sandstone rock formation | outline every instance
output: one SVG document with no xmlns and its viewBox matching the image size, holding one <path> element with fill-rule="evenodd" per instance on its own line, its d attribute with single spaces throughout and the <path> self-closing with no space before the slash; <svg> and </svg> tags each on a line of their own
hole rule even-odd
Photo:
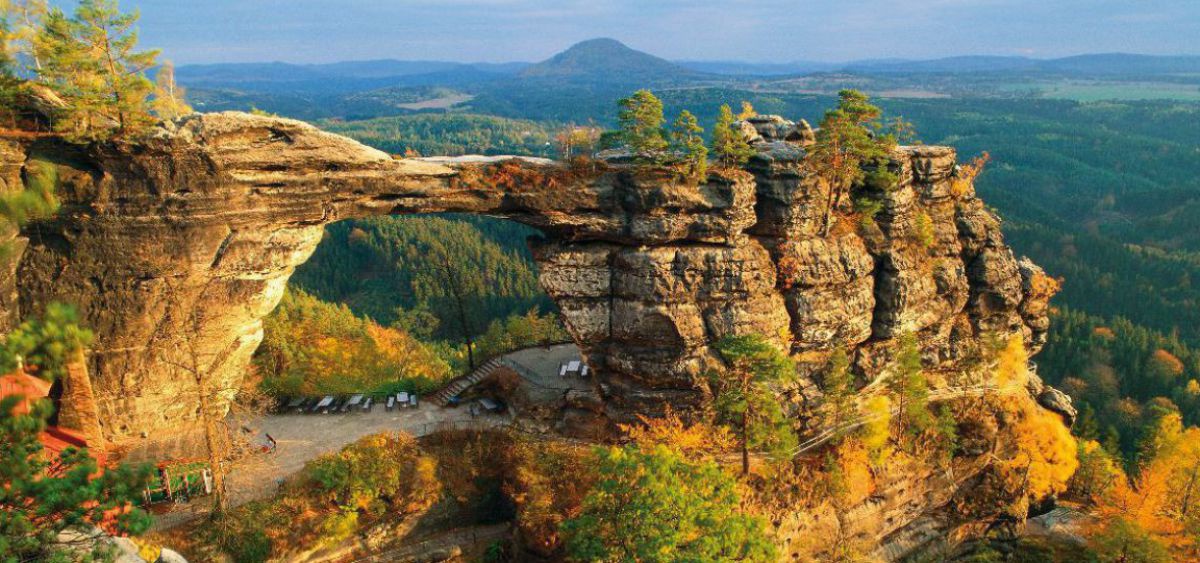
<svg viewBox="0 0 1200 563">
<path fill-rule="evenodd" d="M 850 348 L 858 371 L 870 381 L 884 374 L 898 335 L 916 332 L 930 368 L 949 369 L 980 351 L 985 336 L 1021 335 L 1034 352 L 1045 340 L 1047 302 L 1058 286 L 1033 264 L 1016 258 L 1003 241 L 999 220 L 977 199 L 969 183 L 955 177 L 955 151 L 949 147 L 918 146 L 897 148 L 891 166 L 901 179 L 897 188 L 875 194 L 883 209 L 872 219 L 853 212 L 848 201 L 826 226 L 824 210 L 831 194 L 803 164 L 804 147 L 813 140 L 812 128 L 767 115 L 741 124 L 760 152 L 744 170 L 718 171 L 698 186 L 678 182 L 666 173 L 609 165 L 580 169 L 534 160 L 483 161 L 399 159 L 300 122 L 235 113 L 195 115 L 160 126 L 148 140 L 77 148 L 48 140 L 0 146 L 0 186 L 8 190 L 31 161 L 55 164 L 64 208 L 55 219 L 30 225 L 16 275 L 0 270 L 0 322 L 10 324 L 56 299 L 74 302 L 98 337 L 89 357 L 89 370 L 104 434 L 115 445 L 170 444 L 197 418 L 200 393 L 219 397 L 218 410 L 237 392 L 252 354 L 262 338 L 262 319 L 277 305 L 290 275 L 317 248 L 325 224 L 349 218 L 386 214 L 464 212 L 504 216 L 539 228 L 545 237 L 532 243 L 542 286 L 557 303 L 569 330 L 585 353 L 612 417 L 695 401 L 705 374 L 722 366 L 710 344 L 729 334 L 762 333 L 801 359 L 803 385 L 788 392 L 801 416 L 820 400 L 813 381 L 833 347 Z M 1064 409 L 1061 397 L 1038 390 L 1045 406 Z"/>
<path fill-rule="evenodd" d="M 762 333 L 797 352 L 861 345 L 859 365 L 876 374 L 888 342 L 902 332 L 921 332 L 929 359 L 949 362 L 970 352 L 980 334 L 1021 332 L 1035 349 L 1045 334 L 1047 292 L 1033 282 L 1041 270 L 1017 260 L 1003 242 L 998 221 L 968 189 L 954 189 L 954 150 L 944 147 L 901 148 L 894 157 L 901 187 L 880 195 L 885 207 L 873 224 L 859 229 L 844 218 L 824 236 L 825 189 L 804 167 L 802 143 L 782 139 L 805 128 L 777 118 L 760 118 L 765 143 L 786 143 L 788 151 L 767 147 L 746 169 L 714 174 L 699 187 L 674 182 L 670 177 L 618 167 L 583 172 L 534 161 L 474 164 L 398 159 L 296 121 L 228 113 L 193 116 L 161 127 L 146 142 L 79 148 L 43 141 L 5 150 L 5 179 L 18 177 L 18 163 L 39 160 L 56 164 L 64 207 L 56 220 L 33 225 L 19 273 L 22 312 L 31 312 L 55 298 L 75 302 L 99 337 L 90 355 L 91 374 L 106 435 L 116 443 L 167 437 L 196 416 L 197 376 L 207 392 L 229 397 L 235 390 L 261 335 L 261 319 L 275 306 L 293 269 L 312 253 L 327 223 L 365 215 L 454 211 L 500 215 L 537 227 L 546 235 L 534 245 L 543 283 L 615 403 L 694 398 L 696 377 L 720 365 L 708 345 L 727 334 Z"/>
</svg>

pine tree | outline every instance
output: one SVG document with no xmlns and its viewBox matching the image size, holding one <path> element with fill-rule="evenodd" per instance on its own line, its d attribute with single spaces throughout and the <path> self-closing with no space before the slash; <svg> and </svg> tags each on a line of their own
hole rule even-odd
<svg viewBox="0 0 1200 563">
<path fill-rule="evenodd" d="M 0 542 L 0 561 L 93 561 L 99 550 L 74 552 L 58 540 L 59 533 L 73 531 L 86 537 L 100 524 L 113 525 L 121 533 L 138 534 L 146 531 L 152 522 L 149 515 L 133 506 L 140 501 L 140 490 L 149 482 L 149 467 L 134 468 L 123 466 L 101 471 L 86 449 L 69 448 L 53 458 L 46 456 L 38 436 L 45 428 L 52 409 L 48 401 L 37 401 L 29 414 L 16 414 L 14 407 L 19 397 L 11 396 L 0 400 L 0 470 Z"/>
<path fill-rule="evenodd" d="M 9 10 L 7 5 L 0 2 L 0 29 L 0 117 L 5 119 L 11 123 L 15 120 L 16 115 L 10 111 L 15 105 L 19 80 L 16 75 L 16 62 L 12 47 L 13 37 L 14 37 L 9 19 Z"/>
<path fill-rule="evenodd" d="M 53 128 L 69 139 L 83 141 L 98 137 L 100 133 L 94 133 L 105 121 L 98 109 L 102 102 L 99 89 L 100 71 L 98 61 L 87 52 L 87 47 L 77 39 L 76 24 L 59 9 L 55 8 L 49 12 L 42 27 L 34 41 L 34 56 L 41 61 L 42 66 L 36 80 L 60 96 L 69 105 L 55 112 L 53 119 Z"/>
<path fill-rule="evenodd" d="M 870 103 L 866 95 L 854 90 L 844 90 L 839 93 L 839 104 L 837 108 L 826 112 L 816 136 L 816 141 L 810 149 L 807 160 L 817 174 L 828 184 L 830 192 L 826 207 L 824 226 L 826 232 L 830 228 L 833 210 L 839 207 L 854 185 L 867 179 L 864 165 L 874 165 L 873 184 L 886 184 L 895 179 L 885 169 L 891 145 L 895 142 L 888 136 L 876 136 L 872 134 L 872 129 L 878 129 L 881 110 Z"/>
<path fill-rule="evenodd" d="M 756 153 L 742 134 L 733 129 L 734 116 L 730 107 L 726 104 L 721 106 L 716 123 L 713 128 L 712 143 L 712 148 L 720 165 L 726 167 L 733 167 L 743 165 Z"/>
<path fill-rule="evenodd" d="M 80 326 L 78 313 L 69 305 L 53 302 L 48 304 L 44 315 L 28 319 L 5 336 L 0 346 L 0 373 L 6 373 L 17 368 L 17 363 L 22 363 L 34 369 L 39 377 L 52 381 L 60 380 L 66 373 L 67 365 L 75 358 L 75 353 L 90 344 L 93 336 L 91 331 Z"/>
<path fill-rule="evenodd" d="M 662 102 L 648 90 L 643 89 L 637 91 L 629 97 L 619 100 L 618 104 L 621 108 L 618 118 L 621 140 L 641 161 L 660 162 L 668 145 L 663 130 L 664 120 Z"/>
<path fill-rule="evenodd" d="M 756 335 L 726 337 L 718 342 L 716 347 L 729 369 L 725 374 L 712 374 L 712 381 L 716 390 L 716 409 L 720 422 L 732 428 L 738 437 L 741 449 L 743 474 L 749 473 L 749 453 L 751 449 L 764 450 L 778 457 L 784 457 L 793 449 L 797 441 L 795 434 L 782 409 L 776 387 L 793 381 L 795 377 L 795 363 L 762 336 Z"/>
<path fill-rule="evenodd" d="M 37 36 L 49 11 L 46 0 L 9 0 L 0 4 L 7 23 L 11 30 L 6 42 L 11 53 L 27 57 L 30 70 L 34 73 L 39 72 L 42 66 L 34 45 Z"/>
<path fill-rule="evenodd" d="M 599 480 L 582 501 L 579 513 L 561 525 L 569 558 L 579 561 L 774 561 L 778 558 L 764 521 L 741 511 L 737 481 L 711 462 L 691 464 L 679 453 L 661 445 L 647 453 L 631 445 L 622 448 L 599 449 L 595 454 Z"/>
<path fill-rule="evenodd" d="M 957 453 L 960 447 L 959 436 L 958 420 L 953 411 L 946 405 L 942 405 L 937 410 L 935 421 L 938 439 L 937 444 L 939 450 L 945 457 L 947 461 Z"/>
<path fill-rule="evenodd" d="M 1086 402 L 1081 405 L 1077 422 L 1072 427 L 1073 433 L 1081 439 L 1086 440 L 1096 441 L 1100 440 L 1101 434 L 1099 423 L 1096 417 L 1095 410 Z"/>
<path fill-rule="evenodd" d="M 928 429 L 934 421 L 933 417 L 928 408 L 928 387 L 916 338 L 911 332 L 900 337 L 900 351 L 893 365 L 893 372 L 888 380 L 888 386 L 899 412 L 896 418 L 897 429 L 895 433 L 896 437 L 916 436 Z"/>
<path fill-rule="evenodd" d="M 182 87 L 177 85 L 175 79 L 174 65 L 169 61 L 164 61 L 158 70 L 155 81 L 154 99 L 151 105 L 154 112 L 160 119 L 173 120 L 185 115 L 192 113 L 193 109 L 186 103 L 185 98 L 186 90 Z"/>
<path fill-rule="evenodd" d="M 848 355 L 844 347 L 839 347 L 834 350 L 830 358 L 823 382 L 823 387 L 825 402 L 828 407 L 829 424 L 836 428 L 850 419 L 853 413 L 855 390 L 853 384 L 853 374 L 850 369 L 850 363 Z"/>
<path fill-rule="evenodd" d="M 10 22 L 11 16 L 11 7 L 7 0 L 0 0 L 0 74 L 6 75 L 12 75 L 14 70 L 15 59 L 12 45 L 16 39 Z"/>
<path fill-rule="evenodd" d="M 152 91 L 152 85 L 144 73 L 154 66 L 158 51 L 133 51 L 137 44 L 137 34 L 132 28 L 139 18 L 139 13 L 121 14 L 115 0 L 82 0 L 77 9 L 75 18 L 80 31 L 80 37 L 101 60 L 103 83 L 103 91 L 108 103 L 108 109 L 117 117 L 119 134 L 131 133 L 154 122 L 149 114 L 146 102 Z"/>
<path fill-rule="evenodd" d="M 47 456 L 39 439 L 53 411 L 53 404 L 44 400 L 33 402 L 28 413 L 18 413 L 15 407 L 24 398 L 14 395 L 0 399 L 0 561 L 90 561 L 83 552 L 72 554 L 58 540 L 59 533 L 69 530 L 88 535 L 94 527 L 103 524 L 115 524 L 117 531 L 136 534 L 145 531 L 151 522 L 146 512 L 131 507 L 140 501 L 141 490 L 149 479 L 149 468 L 114 467 L 101 471 L 86 449 L 68 448 L 55 457 Z M 80 357 L 91 333 L 77 325 L 74 313 L 69 307 L 51 303 L 44 318 L 31 318 L 7 336 L 0 350 L 0 369 L 4 374 L 14 370 L 23 362 L 36 369 L 36 375 L 52 380 L 62 375 L 66 363 Z"/>
<path fill-rule="evenodd" d="M 703 138 L 703 130 L 698 124 L 696 117 L 687 110 L 683 110 L 675 122 L 672 131 L 672 150 L 677 153 L 682 154 L 685 173 L 689 179 L 698 180 L 703 180 L 707 173 L 707 159 L 708 151 Z"/>
<path fill-rule="evenodd" d="M 0 224 L 18 228 L 33 220 L 49 216 L 58 210 L 60 203 L 56 193 L 58 181 L 57 168 L 53 163 L 38 159 L 33 159 L 25 164 L 24 190 L 0 195 Z M 0 258 L 5 258 L 12 249 L 12 243 L 0 243 Z"/>
<path fill-rule="evenodd" d="M 147 100 L 154 87 L 144 73 L 155 65 L 157 51 L 135 51 L 137 35 L 133 28 L 138 18 L 138 13 L 121 14 L 114 0 L 81 0 L 72 19 L 68 18 L 58 9 L 51 10 L 40 35 L 35 39 L 35 50 L 43 64 L 39 78 L 67 100 L 68 106 L 56 126 L 67 138 L 79 141 L 93 141 L 107 138 L 112 135 L 126 135 L 138 132 L 154 121 L 148 110 Z"/>
</svg>

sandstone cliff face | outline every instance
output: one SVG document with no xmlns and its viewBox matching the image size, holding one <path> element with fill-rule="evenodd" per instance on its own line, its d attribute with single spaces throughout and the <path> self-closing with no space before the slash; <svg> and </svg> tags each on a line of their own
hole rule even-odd
<svg viewBox="0 0 1200 563">
<path fill-rule="evenodd" d="M 394 158 L 349 140 L 291 120 L 226 113 L 197 115 L 162 126 L 145 142 L 78 148 L 48 142 L 0 146 L 0 188 L 18 181 L 23 163 L 36 159 L 56 163 L 64 207 L 56 219 L 32 225 L 23 233 L 30 241 L 14 278 L 0 271 L 0 320 L 8 323 L 57 299 L 76 303 L 97 337 L 88 361 L 104 435 L 116 445 L 164 444 L 181 436 L 197 416 L 199 392 L 215 395 L 218 410 L 235 394 L 262 335 L 262 319 L 275 307 L 294 268 L 311 256 L 328 222 L 370 215 L 456 211 L 504 216 L 540 228 L 546 239 L 533 242 L 541 279 L 592 367 L 612 418 L 698 399 L 697 379 L 721 365 L 710 345 L 728 334 L 760 333 L 798 355 L 806 378 L 799 389 L 786 390 L 801 417 L 820 400 L 812 379 L 833 347 L 849 346 L 859 371 L 870 380 L 881 376 L 901 333 L 917 332 L 928 364 L 945 369 L 979 350 L 983 336 L 1020 334 L 1036 352 L 1047 332 L 1046 303 L 1056 288 L 1034 264 L 1018 260 L 1003 242 L 998 220 L 955 175 L 955 152 L 947 147 L 906 147 L 895 151 L 892 166 L 902 180 L 897 188 L 874 195 L 884 204 L 874 222 L 856 218 L 847 205 L 825 225 L 828 191 L 801 163 L 812 129 L 773 119 L 744 125 L 758 135 L 759 155 L 742 171 L 716 172 L 698 186 L 678 183 L 668 177 L 622 167 L 575 170 L 532 160 L 479 164 Z M 19 309 L 8 296 L 19 290 Z"/>
<path fill-rule="evenodd" d="M 981 333 L 1022 333 L 1035 349 L 1045 336 L 1047 291 L 1034 281 L 1043 274 L 1031 262 L 1019 264 L 1000 235 L 999 222 L 965 186 L 955 187 L 953 149 L 915 146 L 897 151 L 893 165 L 902 179 L 899 188 L 878 195 L 885 205 L 873 225 L 856 226 L 844 218 L 826 230 L 823 210 L 829 194 L 802 164 L 804 136 L 799 128 L 765 119 L 761 154 L 744 171 L 715 174 L 698 187 L 622 168 L 575 172 L 532 161 L 475 166 L 398 159 L 299 122 L 238 114 L 208 114 L 165 125 L 146 142 L 80 149 L 44 142 L 3 151 L 5 181 L 17 181 L 23 160 L 38 159 L 56 162 L 64 208 L 57 219 L 27 228 L 32 241 L 19 272 L 22 311 L 31 311 L 56 298 L 77 303 L 98 337 L 89 362 L 106 435 L 117 443 L 145 436 L 166 437 L 196 415 L 197 375 L 208 392 L 232 396 L 261 337 L 261 319 L 275 306 L 293 269 L 310 256 L 328 222 L 374 214 L 452 211 L 497 214 L 538 227 L 547 235 L 535 248 L 543 283 L 616 404 L 695 398 L 695 378 L 720 364 L 708 344 L 729 334 L 761 333 L 796 352 L 827 351 L 836 345 L 858 346 L 857 362 L 867 374 L 878 374 L 892 339 L 904 332 L 920 332 L 929 360 L 952 361 L 971 351 Z M 799 138 L 795 144 L 771 135 Z"/>
</svg>

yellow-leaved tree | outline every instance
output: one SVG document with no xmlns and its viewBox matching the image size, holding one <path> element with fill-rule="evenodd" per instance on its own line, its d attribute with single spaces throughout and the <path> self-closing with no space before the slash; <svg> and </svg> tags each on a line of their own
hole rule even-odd
<svg viewBox="0 0 1200 563">
<path fill-rule="evenodd" d="M 665 446 L 679 451 L 692 459 L 700 458 L 711 459 L 714 455 L 731 450 L 736 444 L 736 440 L 728 428 L 700 422 L 693 424 L 686 423 L 668 405 L 662 417 L 637 416 L 641 424 L 619 425 L 631 441 L 648 451 L 660 446 Z"/>
<path fill-rule="evenodd" d="M 1022 517 L 1027 513 L 1028 502 L 1065 492 L 1069 481 L 1079 465 L 1076 442 L 1058 415 L 1040 408 L 1031 401 L 1009 402 L 1006 407 L 1014 421 L 1012 433 L 1014 438 L 1015 452 L 1008 458 L 999 460 L 996 465 L 997 472 L 1006 490 L 1015 493 L 1024 493 L 1010 509 L 1013 514 Z"/>
<path fill-rule="evenodd" d="M 1184 428 L 1178 412 L 1168 412 L 1159 417 L 1143 447 L 1142 462 L 1136 474 L 1128 479 L 1120 479 L 1096 498 L 1096 523 L 1089 532 L 1094 543 L 1105 545 L 1112 535 L 1133 529 L 1168 549 L 1175 560 L 1197 560 L 1200 556 L 1197 538 L 1200 533 L 1200 429 L 1194 427 Z"/>
<path fill-rule="evenodd" d="M 1026 384 L 1029 378 L 1028 364 L 1029 358 L 1024 346 L 1024 342 L 1021 334 L 1014 334 L 1006 342 L 1003 348 L 998 351 L 995 378 L 997 383 L 1001 388 L 1013 386 L 1022 386 Z"/>
<path fill-rule="evenodd" d="M 861 410 L 865 421 L 859 432 L 859 439 L 869 453 L 872 464 L 879 468 L 884 464 L 891 453 L 889 442 L 890 436 L 891 401 L 886 395 L 877 395 L 867 400 L 863 405 Z"/>
<path fill-rule="evenodd" d="M 185 102 L 185 89 L 176 83 L 174 65 L 169 61 L 165 61 L 160 65 L 155 79 L 154 96 L 151 107 L 156 116 L 165 120 L 173 120 L 193 112 L 193 108 Z"/>
</svg>

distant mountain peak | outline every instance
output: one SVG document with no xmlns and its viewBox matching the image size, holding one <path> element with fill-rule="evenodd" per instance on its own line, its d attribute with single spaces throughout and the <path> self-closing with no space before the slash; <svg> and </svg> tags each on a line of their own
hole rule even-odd
<svg viewBox="0 0 1200 563">
<path fill-rule="evenodd" d="M 590 81 L 657 83 L 682 80 L 701 76 L 697 72 L 658 57 L 631 48 L 616 39 L 608 38 L 596 38 L 580 42 L 546 60 L 532 66 L 521 72 L 521 76 L 527 78 L 547 78 L 551 77 L 571 80 Z"/>
<path fill-rule="evenodd" d="M 599 37 L 581 41 L 571 46 L 566 50 L 577 49 L 600 48 L 617 48 L 633 50 L 617 39 L 606 37 Z"/>
</svg>

